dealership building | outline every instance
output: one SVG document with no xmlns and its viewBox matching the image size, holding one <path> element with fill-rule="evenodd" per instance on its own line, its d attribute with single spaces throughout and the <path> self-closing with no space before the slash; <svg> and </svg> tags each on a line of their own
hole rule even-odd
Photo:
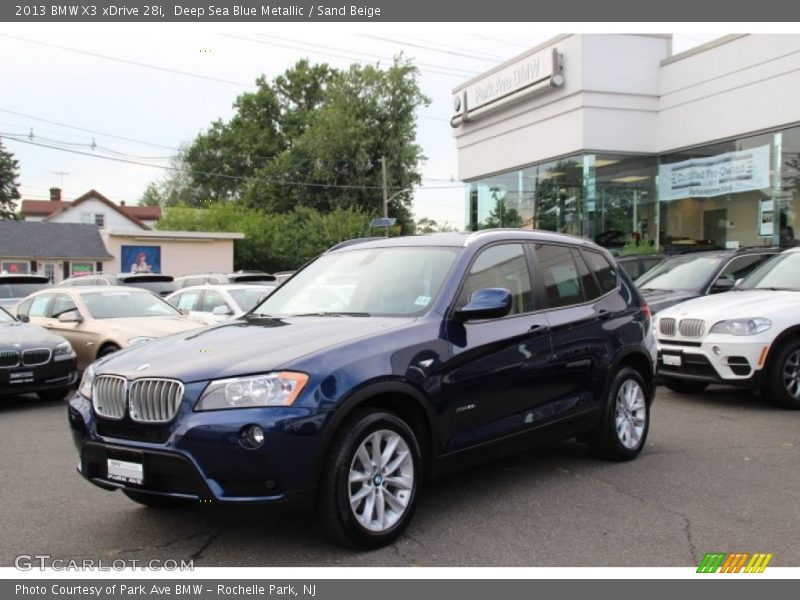
<svg viewBox="0 0 800 600">
<path fill-rule="evenodd" d="M 670 250 L 695 246 L 728 248 L 786 243 L 800 233 L 800 35 L 728 35 L 682 53 L 673 54 L 670 35 L 561 34 L 454 89 L 452 123 L 458 152 L 459 177 L 468 183 L 467 222 L 471 230 L 492 227 L 516 227 L 546 229 L 582 236 L 613 245 L 615 239 L 644 238 Z"/>
</svg>

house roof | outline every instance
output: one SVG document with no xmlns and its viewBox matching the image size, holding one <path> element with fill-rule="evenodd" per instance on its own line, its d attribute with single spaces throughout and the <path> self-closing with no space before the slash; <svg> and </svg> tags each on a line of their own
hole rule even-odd
<svg viewBox="0 0 800 600">
<path fill-rule="evenodd" d="M 42 258 L 93 260 L 105 260 L 113 258 L 107 251 L 96 226 L 84 224 L 39 222 L 7 220 L 0 220 L 0 257 L 9 258 L 37 259 Z"/>
<path fill-rule="evenodd" d="M 93 198 L 103 203 L 132 221 L 143 229 L 150 229 L 142 220 L 154 221 L 161 217 L 161 208 L 157 206 L 153 207 L 147 206 L 124 206 L 115 204 L 110 200 L 95 190 L 91 190 L 75 200 L 71 201 L 33 200 L 23 200 L 21 206 L 21 212 L 24 217 L 33 216 L 52 218 L 56 215 L 76 206 L 85 201 Z"/>
</svg>

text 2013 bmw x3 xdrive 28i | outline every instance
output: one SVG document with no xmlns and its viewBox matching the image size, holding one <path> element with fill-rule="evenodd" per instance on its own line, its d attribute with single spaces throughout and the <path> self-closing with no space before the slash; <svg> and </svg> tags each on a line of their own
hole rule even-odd
<svg viewBox="0 0 800 600">
<path fill-rule="evenodd" d="M 506 443 L 578 436 L 604 457 L 623 461 L 636 457 L 646 443 L 656 350 L 647 306 L 607 251 L 586 240 L 543 232 L 492 230 L 472 234 L 442 234 L 371 241 L 331 251 L 314 260 L 246 316 L 218 326 L 174 335 L 100 359 L 87 369 L 77 394 L 70 401 L 69 416 L 83 476 L 100 487 L 121 490 L 140 504 L 159 507 L 191 502 L 277 502 L 307 495 L 316 499 L 315 512 L 324 531 L 336 541 L 363 548 L 380 546 L 396 538 L 410 522 L 423 479 Z"/>
</svg>

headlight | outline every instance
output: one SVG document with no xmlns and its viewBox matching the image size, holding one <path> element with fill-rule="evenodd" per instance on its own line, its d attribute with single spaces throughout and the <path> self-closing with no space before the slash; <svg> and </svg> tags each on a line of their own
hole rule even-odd
<svg viewBox="0 0 800 600">
<path fill-rule="evenodd" d="M 136 337 L 128 339 L 128 344 L 132 346 L 135 345 L 144 343 L 149 342 L 156 339 L 152 337 L 143 336 L 139 337 Z"/>
<path fill-rule="evenodd" d="M 741 319 L 725 320 L 718 322 L 711 328 L 710 333 L 728 334 L 738 336 L 746 336 L 759 334 L 769 329 L 772 324 L 770 320 L 765 318 L 753 318 L 749 319 Z"/>
<path fill-rule="evenodd" d="M 68 341 L 64 341 L 56 346 L 53 351 L 53 356 L 56 358 L 63 356 L 69 356 L 74 357 L 75 353 L 72 347 Z"/>
<path fill-rule="evenodd" d="M 92 399 L 92 388 L 93 382 L 95 378 L 95 373 L 93 367 L 89 366 L 84 372 L 79 388 L 79 393 L 88 399 Z"/>
<path fill-rule="evenodd" d="M 308 381 L 308 376 L 302 373 L 290 372 L 279 372 L 256 376 L 215 380 L 210 383 L 194 408 L 199 411 L 238 408 L 280 406 L 291 406 Z"/>
</svg>

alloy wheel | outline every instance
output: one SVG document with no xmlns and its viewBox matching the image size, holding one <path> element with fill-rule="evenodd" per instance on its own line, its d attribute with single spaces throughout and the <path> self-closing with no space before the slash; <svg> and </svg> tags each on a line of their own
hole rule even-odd
<svg viewBox="0 0 800 600">
<path fill-rule="evenodd" d="M 626 379 L 619 388 L 616 398 L 615 413 L 616 434 L 621 444 L 629 450 L 635 449 L 641 441 L 645 428 L 647 415 L 644 392 L 638 382 L 631 379 Z"/>
<path fill-rule="evenodd" d="M 372 532 L 379 533 L 389 530 L 401 519 L 406 512 L 413 494 L 414 480 L 414 466 L 413 457 L 407 442 L 395 431 L 383 429 L 371 433 L 360 444 L 351 462 L 348 481 L 348 490 L 350 507 L 353 514 L 362 527 Z"/>
</svg>

